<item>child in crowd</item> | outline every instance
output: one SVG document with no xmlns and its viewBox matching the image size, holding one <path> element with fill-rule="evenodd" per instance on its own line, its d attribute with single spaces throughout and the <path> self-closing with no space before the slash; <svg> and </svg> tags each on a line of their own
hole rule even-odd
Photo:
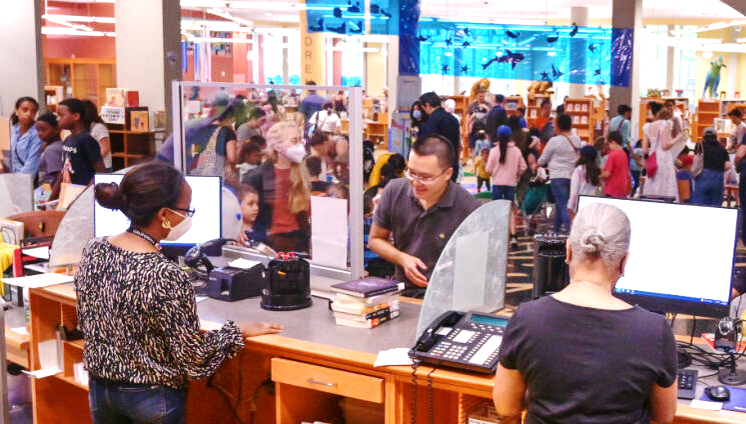
<svg viewBox="0 0 746 424">
<path fill-rule="evenodd" d="M 102 173 L 106 172 L 99 143 L 88 133 L 83 131 L 83 120 L 85 116 L 85 107 L 82 101 L 75 98 L 68 98 L 60 102 L 57 108 L 59 117 L 58 126 L 72 133 L 63 141 L 63 150 L 66 156 L 63 172 L 63 182 L 69 182 L 80 185 L 89 185 L 92 181 L 95 173 Z"/>
<path fill-rule="evenodd" d="M 474 165 L 474 172 L 477 177 L 477 187 L 478 193 L 481 192 L 481 188 L 484 183 L 488 192 L 491 188 L 490 177 L 491 175 L 486 171 L 486 167 L 489 155 L 489 149 L 482 149 Z"/>
<path fill-rule="evenodd" d="M 584 146 L 579 150 L 580 156 L 577 162 L 571 178 L 571 182 L 570 195 L 568 203 L 568 209 L 572 218 L 577 213 L 579 196 L 582 195 L 595 195 L 599 194 L 601 171 L 596 161 L 597 155 L 596 149 L 591 146 Z"/>
<path fill-rule="evenodd" d="M 113 172 L 112 161 L 112 157 L 110 137 L 108 130 L 104 123 L 103 119 L 99 116 L 97 107 L 91 100 L 82 100 L 85 108 L 85 116 L 83 119 L 83 129 L 91 135 L 99 144 L 104 165 L 107 172 Z"/>
<path fill-rule="evenodd" d="M 538 161 L 540 155 L 538 151 L 533 149 L 528 149 L 525 155 L 525 159 L 527 163 L 527 169 L 522 175 L 519 181 L 517 189 L 517 196 L 519 208 L 524 215 L 532 217 L 537 212 L 546 198 L 548 187 L 546 183 L 548 178 L 545 168 L 539 166 Z M 536 227 L 535 221 L 531 218 L 527 224 L 529 234 L 534 234 Z"/>
<path fill-rule="evenodd" d="M 603 170 L 602 177 L 604 181 L 603 191 L 605 195 L 615 198 L 626 198 L 630 191 L 631 183 L 631 179 L 629 165 L 629 158 L 623 148 L 623 137 L 621 133 L 617 131 L 613 131 L 608 134 L 608 145 L 609 153 Z"/>
<path fill-rule="evenodd" d="M 602 136 L 598 136 L 595 140 L 593 145 L 597 153 L 597 161 L 599 168 L 603 169 L 605 165 L 606 157 L 608 150 L 608 146 L 606 138 Z"/>
<path fill-rule="evenodd" d="M 321 171 L 322 165 L 322 159 L 318 157 L 310 157 L 306 159 L 306 166 L 309 172 L 310 179 L 311 185 L 311 190 L 312 194 L 321 193 L 325 193 L 330 184 L 329 182 L 320 180 Z"/>
<path fill-rule="evenodd" d="M 36 121 L 35 126 L 39 137 L 43 143 L 39 163 L 39 168 L 38 179 L 39 187 L 34 191 L 37 204 L 58 198 L 61 177 L 61 173 L 64 163 L 64 153 L 62 147 L 57 118 L 53 113 L 47 113 L 40 116 Z"/>
<path fill-rule="evenodd" d="M 249 142 L 243 145 L 241 149 L 240 156 L 241 163 L 237 166 L 239 173 L 239 181 L 243 180 L 245 174 L 252 169 L 259 167 L 261 163 L 262 149 L 260 145 Z"/>
<path fill-rule="evenodd" d="M 475 157 L 478 157 L 481 153 L 481 152 L 485 150 L 489 151 L 491 148 L 491 142 L 484 129 L 477 130 L 474 152 Z"/>
<path fill-rule="evenodd" d="M 640 178 L 642 170 L 645 167 L 644 154 L 642 147 L 642 141 L 638 140 L 631 152 L 630 157 L 630 165 L 629 163 L 632 178 L 633 180 L 633 194 L 638 190 L 640 183 Z"/>
<path fill-rule="evenodd" d="M 691 173 L 691 168 L 693 164 L 693 156 L 687 154 L 679 156 L 678 160 L 679 164 L 676 176 L 677 181 L 689 181 L 689 189 L 688 193 L 683 193 L 684 199 L 680 199 L 685 203 L 690 203 L 692 193 L 694 189 L 694 181 L 693 177 Z"/>
<path fill-rule="evenodd" d="M 242 218 L 242 224 L 241 231 L 236 239 L 241 245 L 245 245 L 250 241 L 267 243 L 267 235 L 254 230 L 254 224 L 259 213 L 259 195 L 257 191 L 253 186 L 241 183 L 238 187 L 238 193 L 240 202 Z"/>
<path fill-rule="evenodd" d="M 48 184 L 51 188 L 62 170 L 64 163 L 64 155 L 57 118 L 53 113 L 45 113 L 38 118 L 35 124 L 39 137 L 43 143 L 39 166 L 39 185 Z"/>
<path fill-rule="evenodd" d="M 746 124 L 743 120 L 743 112 L 739 108 L 735 108 L 729 112 L 728 115 L 732 122 L 734 126 L 733 132 L 731 134 L 728 140 L 728 146 L 727 148 L 729 151 L 737 149 L 738 146 L 744 142 L 744 136 L 746 136 Z"/>
<path fill-rule="evenodd" d="M 326 197 L 341 199 L 345 200 L 349 198 L 349 190 L 347 186 L 341 183 L 334 183 L 329 185 L 326 191 Z"/>
</svg>

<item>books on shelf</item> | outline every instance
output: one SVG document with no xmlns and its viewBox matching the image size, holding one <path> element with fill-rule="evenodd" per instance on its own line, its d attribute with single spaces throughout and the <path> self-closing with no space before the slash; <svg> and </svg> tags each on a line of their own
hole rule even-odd
<svg viewBox="0 0 746 424">
<path fill-rule="evenodd" d="M 404 289 L 404 283 L 377 277 L 368 277 L 360 279 L 332 285 L 331 289 L 333 292 L 345 294 L 362 298 L 367 298 L 378 295 L 400 291 Z"/>
</svg>

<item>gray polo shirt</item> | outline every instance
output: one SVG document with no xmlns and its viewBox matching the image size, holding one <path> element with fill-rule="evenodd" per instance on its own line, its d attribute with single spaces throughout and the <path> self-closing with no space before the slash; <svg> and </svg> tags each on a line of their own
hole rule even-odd
<svg viewBox="0 0 746 424">
<path fill-rule="evenodd" d="M 427 265 L 428 269 L 421 272 L 429 279 L 441 253 L 451 236 L 468 215 L 480 205 L 479 201 L 457 184 L 450 181 L 447 189 L 438 203 L 426 211 L 415 197 L 410 183 L 404 178 L 391 181 L 386 187 L 376 210 L 374 220 L 377 226 L 392 232 L 394 240 L 394 246 L 401 251 L 419 258 Z M 406 282 L 408 287 L 413 285 L 406 279 L 403 269 L 397 265 L 394 277 L 399 281 Z"/>
</svg>

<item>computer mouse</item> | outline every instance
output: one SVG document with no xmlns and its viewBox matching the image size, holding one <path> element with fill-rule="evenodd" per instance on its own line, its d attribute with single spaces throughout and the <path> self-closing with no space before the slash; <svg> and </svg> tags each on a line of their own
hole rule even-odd
<svg viewBox="0 0 746 424">
<path fill-rule="evenodd" d="M 730 398 L 730 392 L 728 388 L 724 386 L 712 386 L 705 389 L 706 395 L 712 400 L 718 402 L 727 402 Z"/>
</svg>

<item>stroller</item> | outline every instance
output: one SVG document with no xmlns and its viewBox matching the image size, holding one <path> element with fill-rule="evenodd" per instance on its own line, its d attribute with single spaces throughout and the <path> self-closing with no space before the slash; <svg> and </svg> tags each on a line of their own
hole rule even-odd
<svg viewBox="0 0 746 424">
<path fill-rule="evenodd" d="M 546 173 L 543 168 L 538 168 L 536 174 L 529 169 L 523 173 L 518 183 L 515 204 L 516 208 L 520 211 L 521 216 L 526 226 L 527 235 L 531 236 L 537 232 L 537 222 L 536 218 L 541 212 L 546 210 L 546 206 L 549 190 Z"/>
</svg>

